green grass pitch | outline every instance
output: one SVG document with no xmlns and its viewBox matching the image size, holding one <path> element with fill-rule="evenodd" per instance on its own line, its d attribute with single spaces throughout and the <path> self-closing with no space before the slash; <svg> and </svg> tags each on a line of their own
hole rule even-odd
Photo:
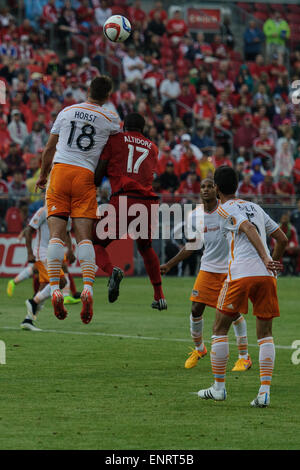
<svg viewBox="0 0 300 470">
<path fill-rule="evenodd" d="M 25 315 L 24 301 L 32 292 L 31 280 L 16 287 L 14 298 L 10 299 L 5 294 L 7 279 L 0 280 L 0 339 L 6 343 L 6 365 L 0 365 L 0 449 L 112 449 L 116 450 L 275 449 L 300 449 L 300 366 L 292 363 L 292 342 L 300 338 L 300 278 L 282 278 L 278 281 L 281 317 L 274 321 L 273 333 L 277 347 L 275 368 L 271 391 L 271 406 L 266 409 L 252 409 L 249 402 L 256 396 L 259 384 L 258 353 L 255 331 L 255 319 L 249 311 L 247 318 L 250 351 L 254 366 L 246 373 L 232 373 L 231 369 L 237 357 L 234 334 L 230 331 L 230 357 L 227 372 L 227 385 L 228 399 L 224 402 L 202 401 L 190 393 L 212 384 L 209 355 L 202 359 L 194 369 L 184 370 L 184 362 L 192 344 L 189 333 L 190 293 L 193 283 L 193 278 L 167 278 L 163 281 L 169 309 L 162 312 L 151 310 L 152 288 L 147 278 L 127 278 L 122 282 L 119 301 L 113 304 L 107 303 L 107 279 L 97 279 L 95 286 L 95 311 L 93 320 L 88 326 L 80 322 L 80 305 L 68 306 L 69 316 L 64 322 L 54 317 L 49 299 L 40 315 L 37 324 L 44 332 L 24 332 L 18 327 Z M 214 310 L 206 308 L 204 337 L 209 350 Z"/>
</svg>

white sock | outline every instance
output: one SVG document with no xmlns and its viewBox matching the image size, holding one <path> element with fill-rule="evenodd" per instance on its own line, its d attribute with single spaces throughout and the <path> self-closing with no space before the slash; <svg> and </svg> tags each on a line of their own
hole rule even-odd
<svg viewBox="0 0 300 470">
<path fill-rule="evenodd" d="M 64 286 L 62 293 L 63 291 L 63 296 L 66 297 L 70 295 L 70 282 L 68 273 L 65 273 L 65 277 L 66 281 L 67 282 L 65 288 Z"/>
<path fill-rule="evenodd" d="M 17 284 L 29 278 L 33 275 L 33 266 L 34 265 L 30 264 L 19 273 L 14 279 L 14 283 Z"/>
<path fill-rule="evenodd" d="M 35 295 L 33 299 L 36 303 L 40 305 L 41 304 L 47 299 L 50 298 L 51 294 L 51 289 L 50 284 L 47 284 L 44 288 Z"/>
<path fill-rule="evenodd" d="M 195 344 L 195 349 L 201 351 L 203 351 L 204 347 L 203 340 L 203 334 L 204 320 L 202 316 L 198 319 L 193 317 L 192 313 L 190 316 L 190 332 L 192 337 Z"/>
<path fill-rule="evenodd" d="M 275 348 L 273 340 L 273 337 L 264 337 L 266 338 L 259 339 L 258 343 L 260 347 L 259 352 L 260 379 L 261 385 L 258 393 L 270 393 L 270 388 L 275 359 Z"/>
<path fill-rule="evenodd" d="M 248 347 L 247 328 L 247 324 L 243 316 L 241 314 L 240 316 L 237 320 L 233 322 L 233 327 L 236 338 L 238 348 L 239 352 L 239 359 L 242 358 L 247 358 L 248 356 Z"/>
<path fill-rule="evenodd" d="M 63 241 L 57 238 L 52 238 L 49 242 L 48 248 L 47 259 L 48 273 L 51 289 L 51 296 L 55 290 L 59 289 L 60 275 L 62 264 L 64 257 L 64 245 Z"/>
<path fill-rule="evenodd" d="M 87 290 L 93 295 L 93 289 L 92 289 L 95 278 L 96 267 L 95 260 L 95 253 L 93 245 L 90 240 L 82 240 L 78 245 L 78 258 L 81 267 L 84 287 Z"/>
<path fill-rule="evenodd" d="M 228 337 L 224 335 L 220 336 L 212 336 L 212 340 L 211 353 L 210 355 L 213 374 L 215 379 L 214 388 L 217 390 L 221 390 L 225 388 L 225 384 L 226 368 L 228 360 L 229 354 L 229 350 Z"/>
</svg>

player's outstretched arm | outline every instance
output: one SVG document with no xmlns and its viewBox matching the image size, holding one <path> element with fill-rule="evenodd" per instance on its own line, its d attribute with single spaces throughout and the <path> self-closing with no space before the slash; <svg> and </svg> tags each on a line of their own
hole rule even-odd
<svg viewBox="0 0 300 470">
<path fill-rule="evenodd" d="M 247 237 L 252 244 L 255 248 L 267 269 L 275 274 L 283 268 L 280 262 L 271 258 L 266 251 L 261 238 L 257 231 L 255 227 L 250 221 L 245 221 L 240 224 L 239 230 L 245 233 Z"/>
<path fill-rule="evenodd" d="M 41 170 L 40 175 L 36 183 L 35 190 L 37 190 L 37 188 L 44 189 L 47 182 L 47 178 L 49 174 L 51 169 L 54 156 L 55 155 L 56 147 L 58 141 L 59 135 L 54 134 L 50 134 L 50 136 L 44 150 L 42 155 L 42 159 Z"/>
<path fill-rule="evenodd" d="M 36 260 L 32 249 L 32 239 L 34 232 L 35 234 L 35 229 L 28 225 L 24 230 L 24 235 L 26 247 L 27 251 L 28 263 L 35 263 Z"/>
<path fill-rule="evenodd" d="M 160 266 L 160 270 L 161 274 L 165 274 L 171 270 L 174 267 L 178 265 L 178 263 L 186 259 L 191 256 L 194 251 L 195 250 L 187 250 L 185 245 L 177 254 L 166 263 Z"/>
<path fill-rule="evenodd" d="M 275 239 L 276 243 L 272 254 L 272 257 L 274 261 L 280 261 L 288 244 L 288 240 L 286 236 L 283 231 L 279 228 L 276 230 L 271 235 L 271 237 Z"/>
</svg>

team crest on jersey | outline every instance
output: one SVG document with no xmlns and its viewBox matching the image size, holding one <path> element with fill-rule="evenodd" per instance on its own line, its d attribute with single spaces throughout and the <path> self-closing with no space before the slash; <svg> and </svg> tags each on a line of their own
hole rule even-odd
<svg viewBox="0 0 300 470">
<path fill-rule="evenodd" d="M 197 290 L 192 290 L 192 296 L 198 296 L 199 295 L 199 291 Z"/>
<path fill-rule="evenodd" d="M 236 221 L 235 217 L 231 216 L 229 218 L 230 223 L 232 226 L 236 225 Z"/>
</svg>

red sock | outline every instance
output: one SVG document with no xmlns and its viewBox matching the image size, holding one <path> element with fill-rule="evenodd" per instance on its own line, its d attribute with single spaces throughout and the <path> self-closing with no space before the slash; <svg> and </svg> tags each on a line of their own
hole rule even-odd
<svg viewBox="0 0 300 470">
<path fill-rule="evenodd" d="M 70 289 L 73 296 L 77 293 L 76 287 L 73 277 L 73 276 L 69 271 L 68 275 L 70 283 Z"/>
<path fill-rule="evenodd" d="M 113 270 L 113 266 L 111 262 L 110 258 L 105 248 L 99 245 L 94 245 L 95 252 L 96 256 L 96 264 L 106 273 L 110 276 L 111 276 Z"/>
<path fill-rule="evenodd" d="M 154 289 L 154 299 L 157 300 L 164 298 L 161 282 L 160 265 L 158 257 L 151 245 L 144 247 L 142 243 L 138 241 L 138 248 L 140 253 L 143 258 L 145 267 L 146 270 Z"/>
</svg>

